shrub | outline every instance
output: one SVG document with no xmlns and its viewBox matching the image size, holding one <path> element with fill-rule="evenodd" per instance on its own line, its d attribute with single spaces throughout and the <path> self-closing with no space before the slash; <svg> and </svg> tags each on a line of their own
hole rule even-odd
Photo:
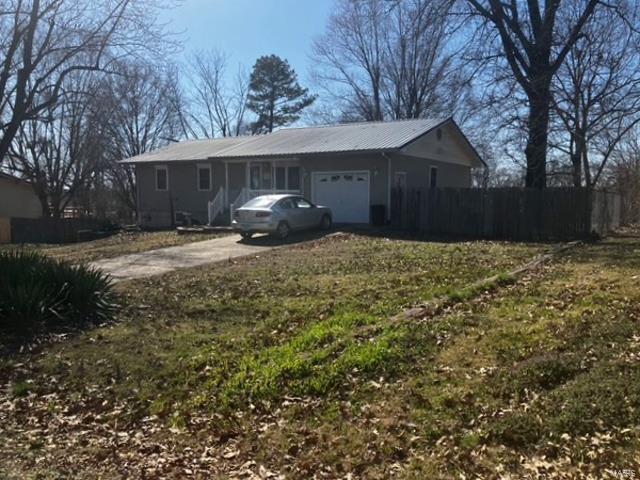
<svg viewBox="0 0 640 480">
<path fill-rule="evenodd" d="M 527 359 L 521 362 L 514 367 L 499 374 L 495 379 L 496 388 L 503 397 L 519 400 L 525 395 L 526 391 L 535 392 L 540 392 L 553 389 L 567 382 L 580 373 L 580 360 L 576 355 L 562 354 L 544 354 Z"/>
<path fill-rule="evenodd" d="M 640 423 L 640 369 L 637 365 L 620 363 L 601 366 L 578 378 L 564 388 L 554 392 L 540 410 L 545 417 L 549 428 L 557 433 L 570 432 L 579 435 L 590 434 L 600 431 L 610 431 L 615 428 L 631 427 Z"/>
<path fill-rule="evenodd" d="M 0 327 L 16 333 L 34 333 L 43 329 L 52 328 L 68 325 L 78 325 L 85 322 L 106 320 L 112 317 L 115 311 L 114 299 L 111 282 L 107 276 L 97 269 L 83 265 L 73 265 L 67 262 L 53 259 L 33 251 L 14 250 L 0 253 Z"/>
<path fill-rule="evenodd" d="M 499 419 L 490 426 L 489 435 L 493 440 L 511 447 L 524 447 L 534 445 L 539 439 L 541 435 L 541 425 L 539 420 L 530 413 L 525 412 L 523 413 L 511 413 L 506 416 Z"/>
</svg>

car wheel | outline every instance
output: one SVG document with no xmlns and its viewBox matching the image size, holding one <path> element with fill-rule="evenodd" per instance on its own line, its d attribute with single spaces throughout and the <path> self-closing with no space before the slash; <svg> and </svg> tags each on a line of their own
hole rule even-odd
<svg viewBox="0 0 640 480">
<path fill-rule="evenodd" d="M 281 239 L 283 239 L 287 238 L 290 232 L 290 227 L 289 227 L 288 223 L 283 221 L 284 222 L 280 222 L 277 228 L 277 236 Z"/>
<path fill-rule="evenodd" d="M 241 232 L 241 235 L 242 239 L 247 240 L 251 239 L 253 235 L 253 233 L 251 232 Z"/>
<path fill-rule="evenodd" d="M 327 230 L 331 228 L 332 224 L 332 220 L 330 216 L 328 215 L 324 215 L 321 220 L 320 226 L 323 230 Z"/>
</svg>

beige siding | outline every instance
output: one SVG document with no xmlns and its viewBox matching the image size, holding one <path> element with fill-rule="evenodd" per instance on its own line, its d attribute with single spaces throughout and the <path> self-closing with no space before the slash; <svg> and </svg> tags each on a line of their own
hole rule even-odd
<svg viewBox="0 0 640 480">
<path fill-rule="evenodd" d="M 0 244 L 6 244 L 11 242 L 11 221 L 9 217 L 0 217 Z"/>
<path fill-rule="evenodd" d="M 406 172 L 407 188 L 429 187 L 429 174 L 431 166 L 438 168 L 437 181 L 437 187 L 450 187 L 467 188 L 471 186 L 471 172 L 469 167 L 434 160 L 397 155 L 392 157 L 392 185 L 395 185 L 395 172 Z"/>
<path fill-rule="evenodd" d="M 453 124 L 449 123 L 422 136 L 403 149 L 402 153 L 409 156 L 431 159 L 452 164 L 461 165 L 467 167 L 481 167 L 477 160 L 473 151 L 469 146 Z M 442 132 L 439 140 L 438 138 L 438 130 Z"/>
<path fill-rule="evenodd" d="M 0 178 L 0 217 L 33 218 L 37 218 L 42 216 L 42 210 L 40 202 L 32 187 L 28 184 L 10 179 Z"/>
</svg>

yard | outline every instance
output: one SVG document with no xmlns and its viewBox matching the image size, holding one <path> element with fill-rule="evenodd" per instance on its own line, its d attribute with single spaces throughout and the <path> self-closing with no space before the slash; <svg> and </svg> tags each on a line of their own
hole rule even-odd
<svg viewBox="0 0 640 480">
<path fill-rule="evenodd" d="M 0 470 L 9 478 L 178 478 L 189 477 L 296 478 L 543 478 L 576 478 L 590 473 L 600 479 L 630 469 L 639 474 L 638 458 L 640 414 L 640 235 L 630 234 L 576 248 L 513 283 L 508 276 L 481 292 L 464 287 L 490 275 L 504 273 L 547 250 L 550 246 L 487 242 L 439 243 L 349 235 L 331 237 L 254 257 L 118 284 L 123 310 L 117 323 L 98 328 L 19 356 L 0 360 L 0 380 L 5 385 L 0 398 Z M 449 298 L 449 306 L 425 318 L 409 322 L 391 318 L 410 305 L 440 297 Z"/>
<path fill-rule="evenodd" d="M 129 254 L 142 252 L 155 249 L 180 245 L 193 242 L 207 240 L 228 234 L 227 232 L 221 232 L 189 234 L 179 234 L 174 230 L 168 231 L 134 231 L 130 232 L 122 231 L 106 238 L 89 241 L 63 245 L 49 244 L 30 244 L 21 246 L 11 245 L 1 245 L 0 249 L 4 250 L 20 248 L 37 249 L 55 258 L 66 260 L 76 263 L 87 262 Z"/>
</svg>

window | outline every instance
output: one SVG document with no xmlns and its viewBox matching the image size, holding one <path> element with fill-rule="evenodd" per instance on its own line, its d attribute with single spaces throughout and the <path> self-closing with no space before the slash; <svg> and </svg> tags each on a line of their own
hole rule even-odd
<svg viewBox="0 0 640 480">
<path fill-rule="evenodd" d="M 302 198 L 295 198 L 294 200 L 296 204 L 297 208 L 312 208 L 312 204 L 304 199 Z"/>
<path fill-rule="evenodd" d="M 296 166 L 291 166 L 287 167 L 279 166 L 274 168 L 275 180 L 275 190 L 300 190 L 300 167 Z"/>
<path fill-rule="evenodd" d="M 253 190 L 257 190 L 261 189 L 261 165 L 252 165 L 250 169 L 250 188 Z"/>
<path fill-rule="evenodd" d="M 437 167 L 430 167 L 429 184 L 430 188 L 436 188 L 437 186 L 437 175 L 438 171 Z"/>
<path fill-rule="evenodd" d="M 300 167 L 296 166 L 287 168 L 288 183 L 288 190 L 300 190 Z"/>
<path fill-rule="evenodd" d="M 275 204 L 278 199 L 273 197 L 275 196 L 267 195 L 257 197 L 253 198 L 243 205 L 243 208 L 268 208 Z"/>
<path fill-rule="evenodd" d="M 156 191 L 168 191 L 168 171 L 167 166 L 155 166 L 156 182 Z"/>
<path fill-rule="evenodd" d="M 286 190 L 286 168 L 284 167 L 276 167 L 275 170 L 275 176 L 276 190 Z"/>
<path fill-rule="evenodd" d="M 211 190 L 211 165 L 200 165 L 197 167 L 198 183 L 198 191 L 206 191 Z"/>
<path fill-rule="evenodd" d="M 291 209 L 295 208 L 295 204 L 294 204 L 292 199 L 290 198 L 285 198 L 278 203 L 278 206 L 282 209 Z"/>
</svg>

